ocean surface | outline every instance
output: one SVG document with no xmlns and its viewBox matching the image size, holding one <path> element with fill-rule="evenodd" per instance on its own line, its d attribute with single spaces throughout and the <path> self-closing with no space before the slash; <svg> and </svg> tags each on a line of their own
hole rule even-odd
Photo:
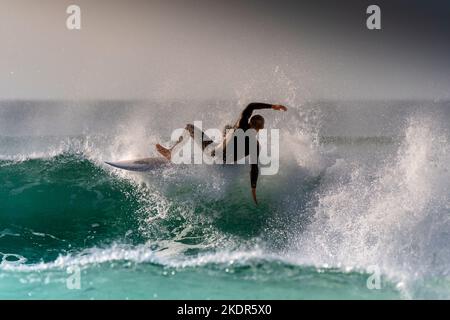
<svg viewBox="0 0 450 320">
<path fill-rule="evenodd" d="M 277 175 L 260 177 L 258 184 L 259 207 L 252 204 L 248 166 L 216 166 L 198 165 L 164 168 L 147 173 L 126 172 L 108 166 L 103 162 L 155 156 L 154 143 L 169 144 L 171 131 L 195 120 L 202 120 L 205 128 L 221 128 L 235 121 L 244 104 L 240 101 L 180 101 L 167 103 L 143 101 L 0 101 L 0 299 L 373 299 L 450 299 L 450 103 L 443 101 L 334 101 L 284 102 L 289 108 L 288 112 L 262 111 L 268 128 L 280 128 L 280 168 Z"/>
</svg>

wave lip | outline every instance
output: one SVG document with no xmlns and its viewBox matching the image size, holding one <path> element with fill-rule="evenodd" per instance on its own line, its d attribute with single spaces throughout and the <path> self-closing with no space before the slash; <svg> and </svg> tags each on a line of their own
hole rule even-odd
<svg viewBox="0 0 450 320">
<path fill-rule="evenodd" d="M 263 261 L 278 261 L 289 262 L 281 256 L 268 254 L 262 250 L 258 249 L 238 251 L 229 251 L 210 253 L 203 253 L 193 257 L 183 257 L 177 256 L 177 252 L 173 252 L 169 254 L 164 251 L 153 251 L 149 245 L 140 245 L 132 247 L 125 245 L 116 244 L 108 248 L 94 248 L 86 249 L 79 253 L 74 255 L 61 255 L 54 261 L 45 263 L 27 264 L 25 258 L 21 259 L 16 263 L 11 263 L 4 261 L 0 264 L 0 268 L 5 271 L 20 271 L 29 272 L 56 269 L 62 269 L 73 266 L 87 266 L 119 261 L 125 261 L 137 263 L 152 263 L 166 267 L 177 268 L 182 268 L 195 267 L 213 264 L 223 265 L 246 264 L 247 262 L 256 260 Z"/>
</svg>

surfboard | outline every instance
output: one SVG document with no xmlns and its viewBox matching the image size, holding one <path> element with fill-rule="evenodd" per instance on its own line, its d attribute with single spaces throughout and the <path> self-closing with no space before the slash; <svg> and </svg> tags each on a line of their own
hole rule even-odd
<svg viewBox="0 0 450 320">
<path fill-rule="evenodd" d="M 131 171 L 137 171 L 142 172 L 155 170 L 164 166 L 168 166 L 171 162 L 166 159 L 162 157 L 154 157 L 152 158 L 146 158 L 131 160 L 127 160 L 115 162 L 104 162 L 107 164 L 116 168 Z"/>
</svg>

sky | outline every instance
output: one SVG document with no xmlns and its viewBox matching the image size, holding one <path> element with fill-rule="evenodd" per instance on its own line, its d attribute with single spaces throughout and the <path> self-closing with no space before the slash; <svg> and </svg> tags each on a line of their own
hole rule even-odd
<svg viewBox="0 0 450 320">
<path fill-rule="evenodd" d="M 196 0 L 145 1 L 141 0 L 0 0 L 0 99 L 64 99 L 73 100 L 96 99 L 153 99 L 157 100 L 186 99 L 236 99 L 248 90 L 255 94 L 270 96 L 276 90 L 293 90 L 309 99 L 429 99 L 438 100 L 450 98 L 450 2 L 442 0 L 423 1 L 413 0 L 368 1 L 364 0 L 333 1 L 329 0 L 304 1 Z M 381 7 L 381 30 L 367 30 L 366 25 L 366 7 L 375 3 Z M 67 30 L 66 25 L 66 9 L 71 3 L 81 7 L 81 30 Z"/>
</svg>

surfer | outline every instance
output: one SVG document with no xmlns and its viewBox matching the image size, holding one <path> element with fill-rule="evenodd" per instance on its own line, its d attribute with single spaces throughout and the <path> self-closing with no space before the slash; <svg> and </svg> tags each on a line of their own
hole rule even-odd
<svg viewBox="0 0 450 320">
<path fill-rule="evenodd" d="M 252 115 L 255 110 L 267 109 L 271 109 L 279 111 L 287 111 L 286 107 L 282 105 L 274 105 L 263 103 L 250 103 L 242 112 L 239 119 L 234 126 L 230 126 L 226 127 L 225 137 L 223 143 L 219 146 L 220 148 L 213 151 L 213 154 L 219 154 L 217 150 L 221 151 L 225 160 L 226 148 L 230 143 L 232 141 L 237 141 L 235 134 L 236 129 L 241 129 L 248 134 L 247 130 L 254 129 L 249 132 L 254 132 L 256 141 L 256 133 L 260 130 L 264 128 L 264 118 L 260 115 Z M 259 173 L 258 161 L 251 165 L 250 175 L 252 196 L 255 203 L 257 204 L 256 191 L 257 181 Z M 204 151 L 213 141 L 208 138 L 203 132 L 192 124 L 188 124 L 185 129 L 189 132 L 190 136 L 194 139 L 194 132 L 197 131 L 197 136 L 202 136 L 202 150 Z M 159 153 L 167 159 L 171 161 L 172 150 L 184 140 L 182 135 L 177 142 L 170 148 L 166 148 L 159 144 L 156 144 L 156 148 Z M 246 136 L 245 143 L 245 153 L 241 156 L 245 157 L 248 156 L 250 152 L 250 148 L 249 144 L 250 138 Z M 234 150 L 235 148 L 234 159 L 235 163 L 239 158 L 236 151 L 237 147 L 237 143 L 234 143 Z M 259 142 L 257 142 L 257 157 L 259 157 Z"/>
</svg>

